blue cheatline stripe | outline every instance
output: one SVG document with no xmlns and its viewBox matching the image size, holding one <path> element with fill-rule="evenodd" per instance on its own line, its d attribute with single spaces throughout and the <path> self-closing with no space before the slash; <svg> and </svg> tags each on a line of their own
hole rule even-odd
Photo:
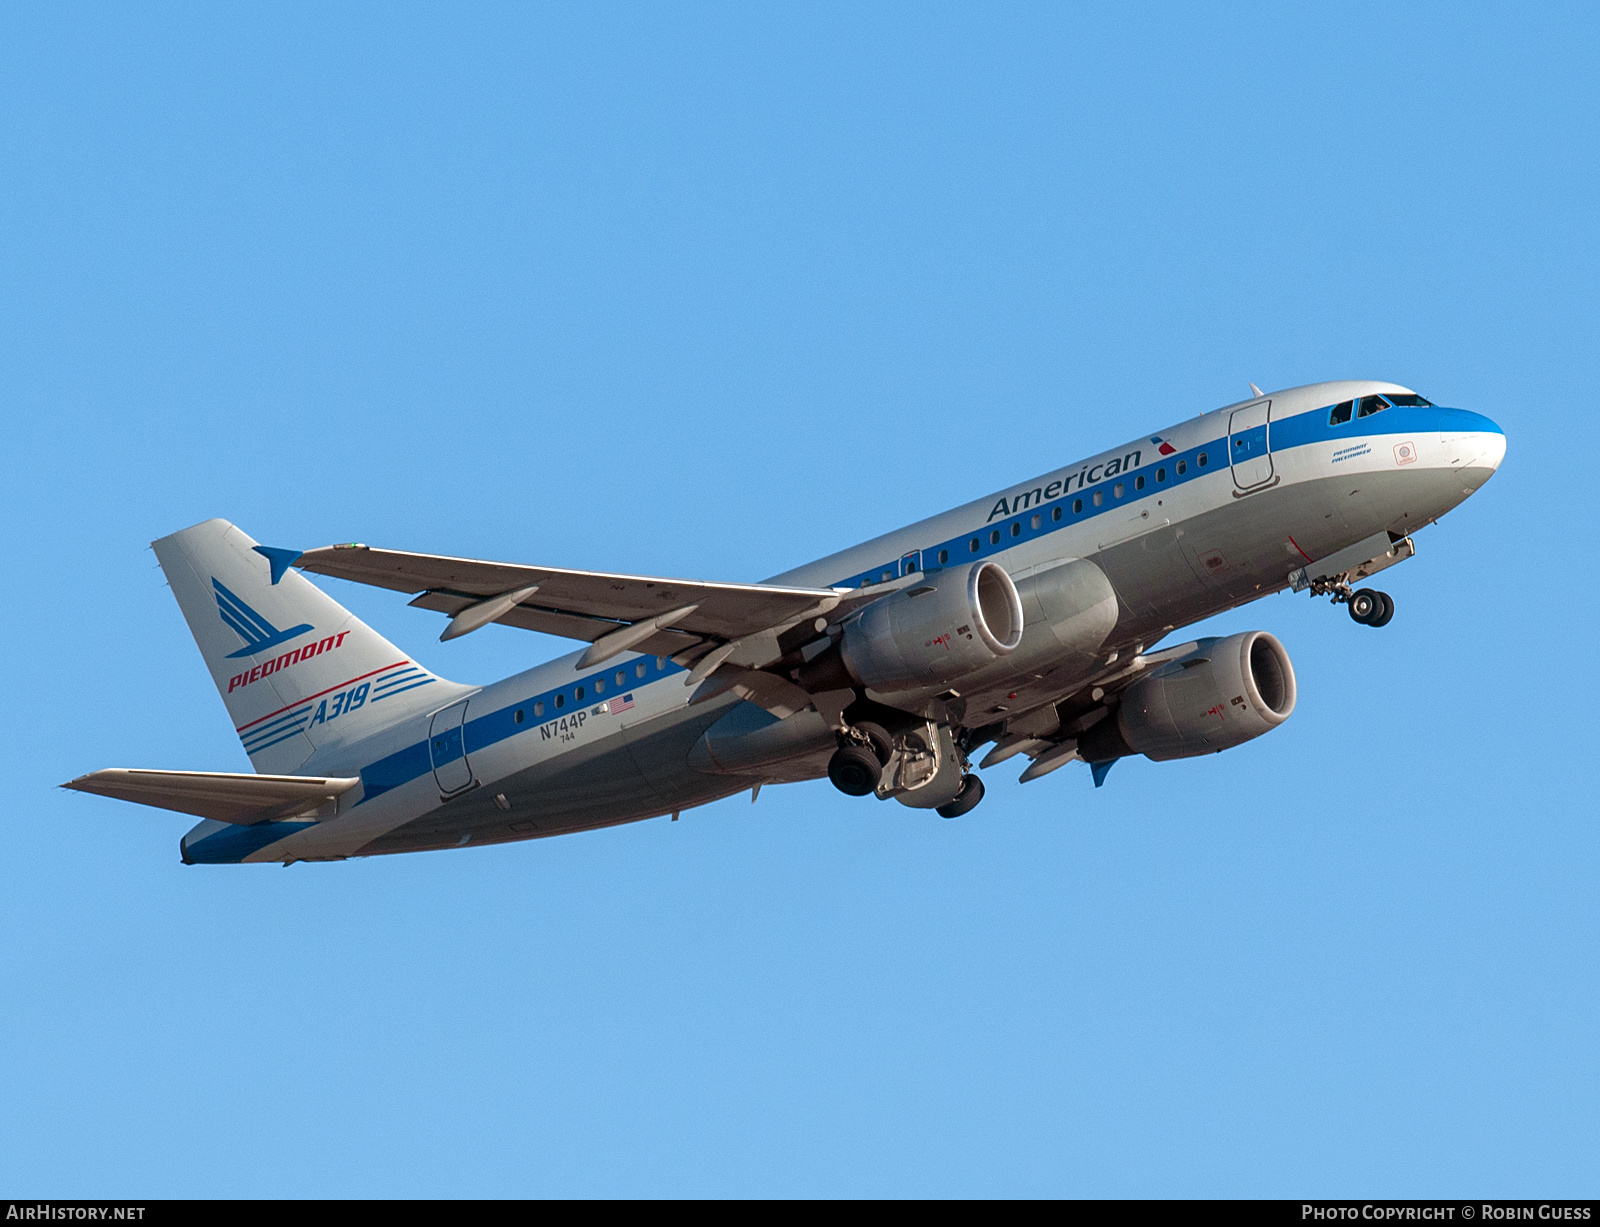
<svg viewBox="0 0 1600 1227">
<path fill-rule="evenodd" d="M 1069 528 L 1179 485 L 1229 470 L 1227 434 L 1223 434 L 1183 451 L 1146 460 L 1143 453 L 1157 446 L 1127 448 L 1141 453 L 1140 464 L 1099 482 L 1063 491 L 1051 501 L 1031 504 L 1020 513 L 999 517 L 979 529 L 921 549 L 924 569 L 935 570 L 940 549 L 949 552 L 948 566 L 983 559 L 1052 532 Z M 1270 449 L 1274 454 L 1319 442 L 1381 434 L 1439 431 L 1500 431 L 1492 421 L 1477 414 L 1454 409 L 1394 407 L 1358 421 L 1382 428 L 1352 431 L 1327 425 L 1329 406 L 1270 422 Z M 468 721 L 464 728 L 467 755 L 603 699 L 593 693 L 596 679 L 612 683 L 613 666 Z M 427 774 L 432 769 L 426 739 L 362 768 L 363 802 Z M 900 559 L 908 551 L 832 585 L 838 587 L 860 587 L 866 582 L 879 582 L 886 571 L 897 577 Z M 656 657 L 646 679 L 631 679 L 633 692 L 686 669 Z M 552 702 L 559 693 L 572 705 L 557 713 Z M 1116 500 L 1112 488 L 1124 482 L 1125 497 Z M 545 715 L 535 717 L 532 708 L 538 702 L 545 703 Z M 1133 490 L 1134 480 L 1142 475 L 1147 481 L 1143 490 Z M 587 696 L 581 701 L 574 696 L 577 686 L 584 686 Z M 1073 482 L 1086 469 L 1079 465 L 1070 475 Z M 515 712 L 523 709 L 526 721 L 516 724 Z M 1101 507 L 1092 503 L 1096 490 L 1103 495 Z M 1197 461 L 1202 452 L 1209 462 L 1203 469 Z M 1165 470 L 1165 480 L 1155 481 L 1157 470 Z M 1075 499 L 1082 501 L 1082 511 L 1073 511 Z M 1041 518 L 1039 528 L 1031 526 L 1035 514 Z M 1178 462 L 1184 463 L 1185 473 L 1177 474 Z M 998 530 L 999 541 L 990 538 Z"/>
<path fill-rule="evenodd" d="M 422 678 L 427 677 L 423 670 L 417 669 L 408 669 L 380 677 L 374 685 L 374 690 L 379 691 Z"/>
<path fill-rule="evenodd" d="M 563 685 L 534 695 L 468 721 L 462 729 L 464 745 L 454 756 L 467 755 L 521 733 L 531 732 L 542 724 L 604 701 L 604 696 L 595 694 L 595 682 L 613 685 L 616 670 L 626 671 L 634 694 L 648 685 L 686 671 L 684 667 L 662 657 L 640 657 L 619 666 L 613 663 Z M 362 769 L 363 793 L 362 803 L 429 773 L 432 769 L 428 741 L 421 740 Z M 645 679 L 637 677 L 637 667 L 643 662 L 647 673 Z M 554 700 L 559 694 L 566 702 L 557 711 Z M 535 715 L 534 705 L 543 703 L 544 715 Z M 515 720 L 518 709 L 526 716 L 521 724 Z M 580 687 L 586 694 L 580 700 L 576 692 Z"/>
<path fill-rule="evenodd" d="M 266 749 L 291 739 L 302 731 L 302 726 L 297 726 L 273 741 L 247 748 L 247 754 L 254 755 Z"/>
<path fill-rule="evenodd" d="M 376 702 L 431 683 L 435 678 L 424 678 L 411 684 L 382 692 L 374 695 L 371 701 Z"/>
<path fill-rule="evenodd" d="M 305 725 L 303 720 L 286 727 L 281 727 L 272 733 L 261 738 L 243 743 L 247 753 L 252 754 L 288 739 L 304 729 Z"/>
<path fill-rule="evenodd" d="M 281 726 L 304 716 L 311 710 L 311 704 L 307 703 L 284 715 L 276 718 L 257 728 L 252 729 L 247 733 L 243 735 L 242 739 L 247 740 L 276 731 Z"/>
<path fill-rule="evenodd" d="M 1169 456 L 1149 455 L 1157 446 L 1129 446 L 1123 454 L 1140 453 L 1140 464 L 1081 488 L 1074 484 L 1088 467 L 1057 471 L 1056 480 L 1064 481 L 1064 488 L 1048 500 L 1031 498 L 1032 491 L 1018 488 L 1028 504 L 959 536 L 920 549 L 924 570 L 982 560 L 1053 532 L 1077 525 L 1159 493 L 1229 468 L 1226 433 Z M 1435 407 L 1394 407 L 1337 428 L 1328 424 L 1330 405 L 1270 422 L 1270 452 L 1274 454 L 1324 441 L 1347 440 L 1374 434 L 1451 431 L 1501 431 L 1490 419 L 1467 411 Z M 838 582 L 836 586 L 857 588 L 897 577 L 904 552 Z M 1146 487 L 1135 491 L 1134 482 L 1143 476 Z M 1114 497 L 1117 484 L 1124 486 L 1124 498 Z M 948 562 L 938 563 L 941 550 L 948 554 Z M 1207 455 L 1207 466 L 1198 465 L 1200 454 Z M 1048 489 L 1051 483 L 1041 481 L 1036 489 Z M 1155 475 L 1164 469 L 1166 478 L 1158 482 Z M 1178 462 L 1184 463 L 1185 473 L 1177 474 Z M 1095 494 L 1101 495 L 1101 506 L 1094 505 Z M 1033 527 L 1033 517 L 1040 517 L 1039 527 Z"/>
<path fill-rule="evenodd" d="M 187 862 L 208 864 L 239 863 L 253 853 L 279 840 L 316 824 L 312 822 L 266 822 L 247 826 L 233 826 L 216 832 L 191 845 L 186 843 L 184 847 L 184 857 Z"/>
</svg>

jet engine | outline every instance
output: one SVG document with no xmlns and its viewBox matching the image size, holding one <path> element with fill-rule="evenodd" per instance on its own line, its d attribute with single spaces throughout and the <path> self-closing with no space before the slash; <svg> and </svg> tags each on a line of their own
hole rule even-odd
<svg viewBox="0 0 1600 1227">
<path fill-rule="evenodd" d="M 1223 638 L 1200 640 L 1192 653 L 1163 665 L 1126 688 L 1114 713 L 1088 729 L 1078 740 L 1078 756 L 1092 763 L 1138 753 L 1160 762 L 1226 750 L 1259 736 L 1284 722 L 1292 714 L 1296 699 L 1296 679 L 1287 652 L 1275 637 L 1260 630 Z"/>
<path fill-rule="evenodd" d="M 928 573 L 923 583 L 870 604 L 843 628 L 840 651 L 845 669 L 859 684 L 885 692 L 945 685 L 1013 651 L 1022 641 L 1024 614 L 1016 586 L 1001 565 L 986 561 L 963 567 Z"/>
</svg>

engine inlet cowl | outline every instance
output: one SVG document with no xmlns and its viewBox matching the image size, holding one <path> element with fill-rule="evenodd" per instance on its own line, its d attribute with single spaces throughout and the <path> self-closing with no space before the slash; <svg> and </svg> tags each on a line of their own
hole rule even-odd
<svg viewBox="0 0 1600 1227">
<path fill-rule="evenodd" d="M 1017 590 L 1008 573 L 996 563 L 987 561 L 964 567 L 928 573 L 924 583 L 871 604 L 845 626 L 840 648 L 845 667 L 859 684 L 881 691 L 905 690 L 947 684 L 1013 651 L 1021 642 L 1025 618 Z"/>
<path fill-rule="evenodd" d="M 1124 689 L 1115 717 L 1091 728 L 1080 740 L 1079 753 L 1089 761 L 1099 761 L 1139 752 L 1158 762 L 1225 750 L 1264 734 L 1284 722 L 1292 714 L 1296 700 L 1295 675 L 1287 653 L 1277 638 L 1261 630 L 1223 638 L 1199 640 L 1194 651 L 1161 667 Z"/>
</svg>

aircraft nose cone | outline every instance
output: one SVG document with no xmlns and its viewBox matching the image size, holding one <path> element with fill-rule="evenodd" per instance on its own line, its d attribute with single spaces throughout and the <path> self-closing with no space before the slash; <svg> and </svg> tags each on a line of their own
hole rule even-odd
<svg viewBox="0 0 1600 1227">
<path fill-rule="evenodd" d="M 1506 450 L 1506 439 L 1504 433 L 1496 426 L 1492 432 L 1486 434 L 1484 440 L 1484 449 L 1477 463 L 1497 471 L 1503 461 Z"/>
<path fill-rule="evenodd" d="M 1500 427 L 1490 419 L 1481 415 L 1456 411 L 1446 411 L 1451 413 L 1452 423 L 1456 431 L 1453 450 L 1459 449 L 1452 466 L 1460 477 L 1469 493 L 1475 491 L 1497 471 L 1504 459 L 1506 448 L 1506 438 Z"/>
</svg>

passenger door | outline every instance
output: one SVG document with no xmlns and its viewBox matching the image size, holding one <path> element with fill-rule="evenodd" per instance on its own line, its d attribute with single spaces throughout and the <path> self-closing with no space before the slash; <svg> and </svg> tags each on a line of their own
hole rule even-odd
<svg viewBox="0 0 1600 1227">
<path fill-rule="evenodd" d="M 429 750 L 432 766 L 440 793 L 448 796 L 470 787 L 473 782 L 473 773 L 466 755 L 464 743 L 464 719 L 468 701 L 462 701 L 435 713 L 430 724 Z"/>
<path fill-rule="evenodd" d="M 1241 490 L 1250 490 L 1270 483 L 1274 476 L 1269 436 L 1271 400 L 1264 400 L 1234 411 L 1230 416 L 1229 437 L 1230 462 L 1236 487 Z"/>
</svg>

